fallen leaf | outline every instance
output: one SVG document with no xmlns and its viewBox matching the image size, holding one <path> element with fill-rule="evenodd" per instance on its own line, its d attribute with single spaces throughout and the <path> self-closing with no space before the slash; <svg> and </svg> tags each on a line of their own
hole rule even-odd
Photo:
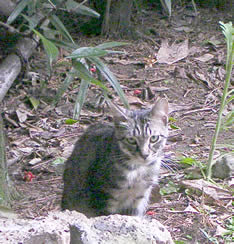
<svg viewBox="0 0 234 244">
<path fill-rule="evenodd" d="M 189 206 L 185 208 L 184 212 L 197 213 L 199 213 L 197 210 L 190 205 Z"/>
<path fill-rule="evenodd" d="M 33 97 L 29 97 L 29 100 L 35 110 L 37 109 L 40 103 L 41 102 L 37 99 Z"/>
<path fill-rule="evenodd" d="M 186 40 L 180 43 L 173 43 L 170 47 L 166 40 L 163 41 L 161 47 L 158 52 L 157 57 L 158 63 L 161 63 L 172 64 L 178 61 L 183 59 L 188 56 L 189 50 L 188 45 L 188 41 L 186 38 Z"/>
<path fill-rule="evenodd" d="M 187 33 L 192 32 L 193 32 L 193 29 L 189 27 L 185 26 L 180 26 L 182 27 L 178 27 L 174 28 L 175 30 L 180 32 L 183 31 Z"/>
<path fill-rule="evenodd" d="M 128 95 L 127 98 L 130 105 L 134 105 L 141 106 L 145 104 L 140 100 L 142 99 L 137 98 L 139 97 Z"/>
<path fill-rule="evenodd" d="M 27 119 L 27 112 L 21 109 L 17 109 L 16 112 L 18 118 L 21 123 L 25 122 Z"/>
<path fill-rule="evenodd" d="M 206 197 L 210 198 L 209 199 L 214 201 L 214 200 L 218 202 L 219 201 L 224 197 L 231 197 L 231 196 L 228 191 L 225 191 L 225 190 L 210 182 L 206 181 L 202 179 L 198 179 L 200 180 L 186 180 L 182 181 L 182 184 L 187 188 L 189 188 L 195 191 L 199 191 L 200 193 L 204 193 Z"/>
<path fill-rule="evenodd" d="M 204 55 L 194 59 L 199 61 L 203 62 L 206 62 L 212 59 L 213 57 L 214 59 L 214 55 L 210 54 L 206 53 L 208 54 L 204 54 Z"/>
<path fill-rule="evenodd" d="M 35 158 L 31 160 L 28 162 L 28 164 L 33 165 L 37 164 L 37 163 L 41 162 L 41 158 Z"/>
<path fill-rule="evenodd" d="M 218 224 L 216 231 L 215 236 L 221 236 L 228 232 L 228 231 L 229 230 L 225 229 L 219 225 Z"/>
</svg>

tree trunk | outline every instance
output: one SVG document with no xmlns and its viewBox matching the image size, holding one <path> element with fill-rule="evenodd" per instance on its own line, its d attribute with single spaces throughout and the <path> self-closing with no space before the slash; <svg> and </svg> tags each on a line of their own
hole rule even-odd
<svg viewBox="0 0 234 244">
<path fill-rule="evenodd" d="M 9 207 L 10 205 L 10 193 L 9 180 L 7 166 L 5 152 L 5 143 L 3 126 L 3 122 L 2 117 L 0 112 L 0 206 Z"/>
<path fill-rule="evenodd" d="M 22 63 L 22 59 L 26 62 L 32 54 L 35 49 L 37 45 L 37 44 L 34 40 L 27 38 L 21 38 L 16 45 L 15 49 L 19 51 L 16 53 L 20 53 L 20 56 L 14 53 L 10 54 L 7 58 L 0 63 L 0 102 L 1 102 L 14 81 L 21 71 L 23 65 Z"/>
<path fill-rule="evenodd" d="M 116 37 L 120 36 L 125 37 L 131 37 L 132 35 L 132 31 L 130 19 L 131 19 L 132 12 L 133 0 L 107 0 L 105 15 L 102 27 L 102 34 L 108 36 L 112 36 Z"/>
<path fill-rule="evenodd" d="M 28 38 L 21 38 L 17 43 L 15 47 L 16 52 L 11 54 L 4 59 L 0 64 L 0 105 L 4 97 L 14 81 L 21 71 L 23 65 L 29 58 L 31 56 L 37 45 L 36 41 Z M 5 207 L 10 207 L 10 203 L 12 198 L 18 197 L 19 195 L 14 187 L 11 182 L 8 175 L 8 170 L 5 152 L 5 148 L 4 129 L 1 111 L 1 106 L 0 108 L 0 207 L 4 206 Z M 0 13 L 4 13 L 3 14 L 8 16 L 14 7 L 13 3 L 9 0 L 0 0 Z"/>
</svg>

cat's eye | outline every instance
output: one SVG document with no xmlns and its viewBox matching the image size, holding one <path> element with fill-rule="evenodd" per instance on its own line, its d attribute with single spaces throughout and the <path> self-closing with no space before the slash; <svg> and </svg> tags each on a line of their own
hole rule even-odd
<svg viewBox="0 0 234 244">
<path fill-rule="evenodd" d="M 150 141 L 151 143 L 155 143 L 159 141 L 160 137 L 158 136 L 153 135 L 153 136 L 150 137 Z"/>
<path fill-rule="evenodd" d="M 136 144 L 136 139 L 133 137 L 130 137 L 126 138 L 126 139 L 128 143 L 133 145 Z"/>
</svg>

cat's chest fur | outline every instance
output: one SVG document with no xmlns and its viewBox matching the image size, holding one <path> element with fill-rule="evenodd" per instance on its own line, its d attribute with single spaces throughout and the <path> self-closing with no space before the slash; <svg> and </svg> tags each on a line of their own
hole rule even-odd
<svg viewBox="0 0 234 244">
<path fill-rule="evenodd" d="M 120 213 L 134 215 L 143 215 L 148 203 L 150 195 L 153 185 L 157 183 L 158 175 L 157 171 L 157 167 L 154 163 L 153 165 L 144 165 L 134 169 L 123 170 L 123 177 L 121 181 L 117 182 L 118 187 L 114 189 L 110 189 L 110 193 L 111 197 L 108 202 L 107 208 L 110 213 Z M 140 165 L 135 161 L 137 160 L 141 161 L 141 159 L 132 159 L 126 162 L 129 165 Z"/>
</svg>

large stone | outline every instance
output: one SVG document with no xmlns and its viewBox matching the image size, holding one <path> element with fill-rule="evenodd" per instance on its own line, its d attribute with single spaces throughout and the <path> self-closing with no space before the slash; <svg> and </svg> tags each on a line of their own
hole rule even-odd
<svg viewBox="0 0 234 244">
<path fill-rule="evenodd" d="M 30 244 L 28 243 L 39 244 L 45 243 L 50 244 L 101 244 L 127 244 L 142 244 L 153 243 L 168 244 L 173 243 L 170 233 L 166 229 L 165 227 L 156 220 L 148 217 L 141 217 L 117 215 L 103 216 L 89 219 L 84 215 L 75 211 L 70 211 L 66 210 L 65 212 L 52 212 L 46 217 L 41 217 L 33 220 L 19 219 L 6 219 L 0 218 L 0 243 L 9 244 L 17 243 Z"/>
<path fill-rule="evenodd" d="M 231 154 L 223 156 L 219 161 L 218 159 L 212 167 L 212 176 L 216 178 L 225 179 L 233 176 L 234 174 L 234 155 L 232 154 Z"/>
</svg>

